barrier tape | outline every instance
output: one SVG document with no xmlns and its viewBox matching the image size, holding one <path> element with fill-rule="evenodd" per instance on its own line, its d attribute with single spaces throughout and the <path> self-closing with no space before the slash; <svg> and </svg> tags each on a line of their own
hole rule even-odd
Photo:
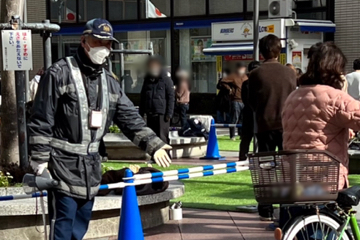
<svg viewBox="0 0 360 240">
<path fill-rule="evenodd" d="M 150 173 L 135 175 L 133 177 L 127 178 L 123 178 L 123 180 L 128 180 L 135 179 L 133 180 L 145 179 L 156 178 L 169 176 L 182 174 L 198 172 L 227 168 L 241 166 L 245 165 L 244 163 L 240 162 L 230 162 L 232 163 L 228 163 L 211 165 L 197 167 L 189 168 L 174 170 L 166 171 L 162 172 Z"/>
<path fill-rule="evenodd" d="M 218 128 L 228 128 L 232 127 L 241 128 L 242 126 L 242 124 L 212 124 L 211 126 Z"/>
<path fill-rule="evenodd" d="M 147 184 L 159 182 L 171 181 L 187 179 L 217 175 L 238 172 L 247 170 L 250 168 L 247 166 L 238 166 L 238 163 L 230 163 L 226 164 L 221 164 L 210 166 L 205 166 L 200 168 L 205 168 L 216 167 L 212 169 L 220 168 L 220 165 L 224 166 L 228 165 L 237 167 L 231 167 L 218 170 L 201 172 L 197 172 L 174 175 L 175 176 L 163 176 L 145 179 L 137 179 L 132 183 L 120 182 L 118 183 L 101 185 L 99 190 L 108 190 L 112 189 L 123 188 L 127 186 L 134 186 Z M 47 192 L 37 192 L 30 195 L 16 195 L 0 196 L 0 201 L 6 201 L 24 199 L 31 198 L 35 198 L 43 196 L 47 196 Z M 186 170 L 191 170 L 189 169 L 183 169 Z"/>
</svg>

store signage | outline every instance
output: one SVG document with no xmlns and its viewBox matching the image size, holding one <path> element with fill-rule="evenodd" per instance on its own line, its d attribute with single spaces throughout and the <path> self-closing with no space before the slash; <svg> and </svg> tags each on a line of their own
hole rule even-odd
<svg viewBox="0 0 360 240">
<path fill-rule="evenodd" d="M 238 55 L 230 55 L 224 56 L 224 60 L 227 61 L 246 61 L 250 60 L 249 61 L 253 60 L 253 54 L 242 54 Z M 259 57 L 262 62 L 264 59 L 262 55 L 259 56 Z"/>
<path fill-rule="evenodd" d="M 252 40 L 254 34 L 253 21 L 239 21 L 235 22 L 230 22 L 212 23 L 212 41 L 233 41 Z M 269 34 L 273 34 L 281 38 L 285 38 L 285 27 L 283 19 L 279 19 L 275 20 L 268 20 L 260 21 L 259 26 L 259 37 L 261 38 Z"/>
<path fill-rule="evenodd" d="M 31 70 L 33 69 L 32 48 L 31 40 L 32 38 L 30 30 L 1 30 L 2 40 L 2 44 L 3 70 L 8 71 L 12 71 Z"/>
</svg>

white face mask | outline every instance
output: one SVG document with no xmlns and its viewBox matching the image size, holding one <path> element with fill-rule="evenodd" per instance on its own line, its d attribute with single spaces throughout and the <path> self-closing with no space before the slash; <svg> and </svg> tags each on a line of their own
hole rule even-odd
<svg viewBox="0 0 360 240">
<path fill-rule="evenodd" d="M 101 65 L 102 64 L 106 61 L 106 56 L 107 58 L 110 54 L 110 50 L 106 47 L 104 46 L 96 47 L 91 47 L 89 46 L 91 45 L 87 44 L 90 49 L 88 52 L 89 57 L 91 61 L 95 64 Z"/>
</svg>

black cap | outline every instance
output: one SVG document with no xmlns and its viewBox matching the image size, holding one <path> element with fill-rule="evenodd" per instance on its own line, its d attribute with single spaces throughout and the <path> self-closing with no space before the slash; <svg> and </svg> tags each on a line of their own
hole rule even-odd
<svg viewBox="0 0 360 240">
<path fill-rule="evenodd" d="M 88 34 L 98 39 L 107 40 L 111 40 L 116 42 L 119 43 L 117 39 L 114 38 L 113 33 L 113 29 L 111 25 L 108 21 L 104 19 L 96 18 L 97 19 L 93 19 L 87 22 L 84 29 L 83 34 Z"/>
</svg>

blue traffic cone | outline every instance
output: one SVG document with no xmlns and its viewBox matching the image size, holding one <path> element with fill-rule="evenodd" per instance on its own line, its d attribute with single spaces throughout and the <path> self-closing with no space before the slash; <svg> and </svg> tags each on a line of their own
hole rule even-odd
<svg viewBox="0 0 360 240">
<path fill-rule="evenodd" d="M 119 232 L 118 236 L 118 240 L 144 240 L 144 236 L 143 232 L 141 219 L 137 199 L 136 191 L 135 186 L 126 186 L 123 191 L 122 201 Z M 133 172 L 128 168 L 125 172 L 125 177 L 133 177 Z M 129 180 L 125 183 L 133 183 L 134 180 Z"/>
<path fill-rule="evenodd" d="M 220 156 L 218 144 L 216 131 L 216 127 L 214 126 L 215 122 L 213 118 L 211 121 L 211 123 L 210 132 L 208 141 L 207 150 L 206 156 L 200 159 L 209 160 L 225 160 L 225 157 Z"/>
</svg>

